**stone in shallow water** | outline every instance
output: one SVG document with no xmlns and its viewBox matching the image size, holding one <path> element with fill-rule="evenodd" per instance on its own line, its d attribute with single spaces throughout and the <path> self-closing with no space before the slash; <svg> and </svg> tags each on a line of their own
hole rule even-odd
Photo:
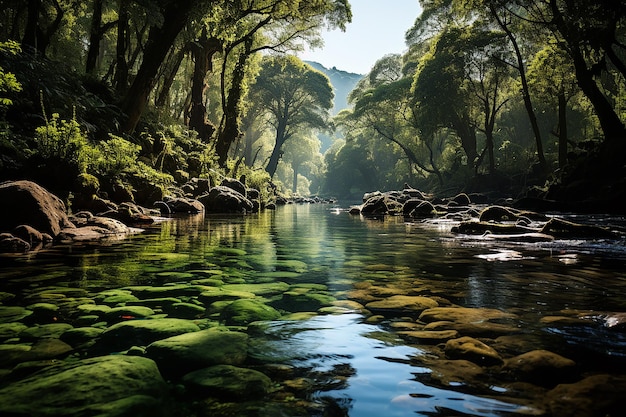
<svg viewBox="0 0 626 417">
<path fill-rule="evenodd" d="M 506 360 L 503 370 L 512 374 L 517 379 L 543 386 L 552 386 L 559 382 L 567 382 L 575 376 L 576 372 L 576 363 L 572 360 L 546 350 L 534 350 Z"/>
<path fill-rule="evenodd" d="M 509 335 L 518 333 L 522 331 L 521 328 L 499 323 L 494 323 L 489 321 L 481 322 L 463 322 L 441 321 L 428 323 L 424 328 L 424 330 L 438 331 L 455 330 L 464 335 L 475 337 L 485 337 L 490 338 L 497 337 L 501 335 Z"/>
<path fill-rule="evenodd" d="M 112 309 L 105 313 L 104 317 L 107 322 L 112 323 L 119 322 L 125 320 L 144 318 L 154 315 L 156 313 L 148 307 L 140 306 L 127 306 L 125 307 L 117 307 Z"/>
<path fill-rule="evenodd" d="M 156 361 L 163 372 L 168 375 L 181 376 L 191 371 L 219 364 L 239 365 L 243 363 L 247 356 L 247 348 L 248 336 L 244 333 L 209 329 L 196 332 L 188 333 L 157 341 L 147 346 L 146 355 Z"/>
<path fill-rule="evenodd" d="M 264 397 L 272 390 L 273 386 L 271 379 L 264 374 L 258 371 L 250 369 L 237 367 L 230 365 L 216 365 L 186 374 L 183 378 L 183 382 L 187 389 L 197 394 L 205 396 L 214 396 L 231 399 L 239 401 L 247 401 Z"/>
<path fill-rule="evenodd" d="M 65 332 L 73 328 L 73 326 L 69 324 L 65 323 L 52 323 L 50 324 L 39 325 L 32 327 L 30 327 L 22 331 L 19 335 L 20 339 L 24 341 L 35 341 L 39 339 L 46 338 L 58 338 Z"/>
<path fill-rule="evenodd" d="M 436 307 L 424 311 L 420 316 L 420 320 L 425 322 L 444 321 L 448 321 L 468 323 L 476 323 L 493 320 L 512 319 L 516 318 L 517 316 L 513 314 L 504 312 L 496 309 L 480 308 L 450 307 Z"/>
<path fill-rule="evenodd" d="M 112 307 L 121 304 L 123 304 L 134 301 L 138 301 L 138 298 L 131 293 L 131 291 L 119 289 L 114 289 L 112 290 L 107 290 L 100 293 L 93 298 L 97 301 L 96 302 L 107 305 Z"/>
<path fill-rule="evenodd" d="M 19 336 L 17 335 L 28 327 L 22 323 L 15 322 L 13 323 L 0 323 L 0 341 L 16 337 Z"/>
<path fill-rule="evenodd" d="M 233 326 L 246 325 L 255 321 L 275 320 L 281 316 L 281 313 L 272 307 L 258 300 L 240 299 L 229 304 L 220 312 L 220 320 L 224 322 L 227 325 L 235 325 Z"/>
<path fill-rule="evenodd" d="M 398 333 L 401 337 L 408 339 L 410 341 L 428 344 L 437 344 L 451 339 L 458 338 L 459 334 L 456 330 L 443 330 L 441 331 L 402 331 Z"/>
<path fill-rule="evenodd" d="M 92 342 L 99 336 L 102 334 L 103 330 L 98 328 L 92 327 L 78 327 L 80 328 L 75 328 L 65 331 L 60 337 L 61 340 L 66 343 L 75 348 Z"/>
<path fill-rule="evenodd" d="M 594 375 L 572 384 L 562 384 L 548 392 L 546 400 L 553 417 L 569 417 L 622 416 L 624 411 L 624 393 L 626 393 L 626 376 L 600 375 Z"/>
<path fill-rule="evenodd" d="M 385 299 L 368 303 L 364 306 L 373 312 L 404 313 L 420 313 L 424 310 L 440 306 L 437 302 L 427 297 L 419 296 L 394 295 Z"/>
<path fill-rule="evenodd" d="M 272 302 L 272 305 L 276 308 L 292 312 L 316 311 L 324 307 L 331 306 L 336 299 L 330 295 L 300 288 L 292 291 L 285 292 L 280 300 Z"/>
<path fill-rule="evenodd" d="M 199 331 L 200 329 L 196 324 L 188 320 L 175 318 L 162 318 L 160 319 L 131 320 L 115 324 L 102 333 L 99 344 L 114 349 L 127 349 L 134 345 L 141 346 L 145 346 L 153 342 L 182 334 Z"/>
<path fill-rule="evenodd" d="M 164 308 L 164 311 L 171 317 L 186 319 L 190 319 L 202 317 L 206 311 L 206 307 L 190 303 L 179 302 Z"/>
<path fill-rule="evenodd" d="M 23 307 L 15 306 L 0 306 L 0 323 L 5 323 L 16 322 L 32 314 L 33 312 Z"/>
<path fill-rule="evenodd" d="M 20 416 L 84 416 L 88 415 L 109 416 L 142 415 L 159 415 L 159 409 L 163 407 L 163 399 L 166 395 L 167 388 L 154 362 L 145 358 L 116 355 L 86 359 L 44 369 L 31 376 L 0 389 L 0 414 Z"/>
<path fill-rule="evenodd" d="M 497 351 L 479 340 L 469 337 L 463 337 L 456 339 L 448 340 L 444 348 L 446 356 L 452 359 L 465 359 L 483 366 L 499 365 L 503 363 L 503 361 Z"/>
</svg>

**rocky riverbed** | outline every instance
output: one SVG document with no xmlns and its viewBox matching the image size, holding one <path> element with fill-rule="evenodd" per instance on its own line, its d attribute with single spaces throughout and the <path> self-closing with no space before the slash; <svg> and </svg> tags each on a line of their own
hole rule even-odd
<svg viewBox="0 0 626 417">
<path fill-rule="evenodd" d="M 175 415 L 183 409 L 189 415 L 259 415 L 278 410 L 282 415 L 321 415 L 330 405 L 310 399 L 313 392 L 336 388 L 337 381 L 348 378 L 338 368 L 325 375 L 312 375 L 310 369 L 300 369 L 269 349 L 259 350 L 259 342 L 271 328 L 271 323 L 304 320 L 327 314 L 360 314 L 365 322 L 386 328 L 408 345 L 418 347 L 421 353 L 404 360 L 417 368 L 430 371 L 414 373 L 418 381 L 448 389 L 461 389 L 517 405 L 520 415 L 559 416 L 619 415 L 622 394 L 626 391 L 626 376 L 615 369 L 589 369 L 587 359 L 556 352 L 526 330 L 535 327 L 594 329 L 600 326 L 623 332 L 626 316 L 622 313 L 598 315 L 591 312 L 569 312 L 528 323 L 529 316 L 494 309 L 461 307 L 417 279 L 408 287 L 388 279 L 375 282 L 366 280 L 345 291 L 331 293 L 325 285 L 298 283 L 297 264 L 292 269 L 252 282 L 217 268 L 160 274 L 164 285 L 135 285 L 102 290 L 74 287 L 62 281 L 50 286 L 43 282 L 26 287 L 20 292 L 2 292 L 0 311 L 0 411 L 4 415 L 78 416 Z M 245 259 L 245 253 L 232 250 L 225 256 L 230 259 Z M 3 282 L 14 289 L 16 282 L 4 275 Z"/>
<path fill-rule="evenodd" d="M 0 414 L 14 416 L 142 416 L 188 415 L 192 416 L 345 415 L 346 407 L 318 393 L 347 387 L 356 371 L 347 365 L 321 370 L 296 364 L 302 352 L 289 350 L 289 334 L 276 334 L 276 324 L 305 323 L 315 317 L 348 314 L 381 330 L 371 335 L 382 343 L 415 347 L 413 355 L 392 359 L 412 367 L 415 382 L 510 404 L 509 415 L 562 416 L 620 416 L 626 379 L 624 355 L 596 354 L 553 343 L 537 333 L 558 332 L 614 335 L 616 340 L 625 340 L 626 314 L 619 311 L 564 310 L 541 316 L 523 309 L 472 308 L 462 305 L 457 284 L 429 276 L 413 276 L 384 263 L 352 261 L 346 266 L 356 273 L 350 281 L 332 289 L 326 284 L 306 278 L 309 270 L 317 267 L 294 258 L 276 258 L 274 270 L 257 270 L 250 265 L 253 259 L 245 249 L 218 246 L 202 261 L 190 262 L 184 252 L 161 255 L 187 258 L 177 267 L 156 263 L 151 271 L 117 284 L 115 274 L 97 281 L 84 281 L 59 269 L 36 273 L 22 273 L 19 268 L 2 270 L 0 298 Z M 491 227 L 493 235 L 548 235 L 549 230 L 572 232 L 572 226 L 500 206 L 490 206 L 491 212 L 473 207 L 462 208 L 458 202 L 447 206 L 463 236 L 478 226 L 481 237 Z M 575 224 L 573 230 L 610 238 L 620 237 L 615 231 Z M 500 233 L 495 229 L 503 222 L 509 227 L 547 228 L 520 233 Z M 420 392 L 392 399 L 392 404 L 401 404 L 421 396 Z"/>
</svg>

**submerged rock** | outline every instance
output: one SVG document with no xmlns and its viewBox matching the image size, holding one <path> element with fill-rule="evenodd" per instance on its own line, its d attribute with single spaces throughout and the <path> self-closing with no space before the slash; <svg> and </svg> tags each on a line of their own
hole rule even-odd
<svg viewBox="0 0 626 417">
<path fill-rule="evenodd" d="M 370 302 L 365 305 L 366 309 L 370 310 L 375 313 L 379 313 L 383 314 L 388 313 L 394 313 L 398 314 L 409 313 L 418 314 L 428 309 L 437 307 L 440 305 L 436 301 L 430 298 L 422 296 L 393 295 L 393 296 L 377 301 Z"/>
<path fill-rule="evenodd" d="M 281 313 L 272 307 L 260 301 L 252 299 L 239 299 L 227 305 L 220 313 L 220 320 L 224 322 L 226 325 L 243 326 L 255 321 L 262 321 L 278 319 L 281 315 Z"/>
<path fill-rule="evenodd" d="M 457 339 L 448 340 L 444 348 L 446 356 L 452 359 L 465 359 L 483 366 L 499 365 L 504 362 L 497 351 L 479 340 L 469 337 L 462 337 Z"/>
<path fill-rule="evenodd" d="M 185 375 L 182 380 L 187 389 L 194 393 L 203 396 L 212 396 L 239 401 L 247 401 L 261 398 L 270 393 L 273 387 L 272 381 L 269 377 L 262 373 L 253 369 L 241 368 L 230 365 L 218 365 L 191 372 Z"/>
<path fill-rule="evenodd" d="M 562 384 L 548 392 L 546 400 L 553 417 L 568 417 L 572 416 L 581 417 L 612 416 L 623 415 L 624 407 L 624 394 L 626 390 L 626 376 L 594 375 L 572 384 Z"/>
<path fill-rule="evenodd" d="M 147 347 L 146 356 L 156 361 L 164 374 L 181 376 L 195 370 L 219 364 L 240 365 L 244 362 L 247 356 L 247 347 L 248 337 L 245 333 L 229 331 L 223 331 L 208 329 L 176 336 L 154 342 Z"/>
<path fill-rule="evenodd" d="M 132 320 L 115 324 L 104 331 L 99 341 L 99 345 L 117 349 L 128 349 L 134 345 L 139 346 L 146 346 L 153 342 L 182 334 L 199 331 L 200 329 L 196 324 L 188 320 L 173 318 L 162 318 L 158 319 Z"/>
<path fill-rule="evenodd" d="M 515 379 L 529 382 L 543 386 L 550 386 L 570 379 L 575 375 L 576 365 L 574 361 L 547 350 L 534 350 L 506 360 L 502 371 L 511 373 Z"/>
<path fill-rule="evenodd" d="M 150 416 L 159 415 L 167 392 L 167 387 L 154 362 L 146 358 L 114 355 L 76 361 L 46 368 L 22 380 L 13 383 L 0 389 L 0 414 L 15 416 L 85 416 L 89 415 L 108 416 Z"/>
</svg>

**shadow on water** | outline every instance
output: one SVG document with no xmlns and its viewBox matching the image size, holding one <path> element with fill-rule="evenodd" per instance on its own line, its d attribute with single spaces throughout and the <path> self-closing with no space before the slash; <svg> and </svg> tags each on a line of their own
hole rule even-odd
<svg viewBox="0 0 626 417">
<path fill-rule="evenodd" d="M 280 320 L 250 325 L 250 366 L 264 369 L 274 363 L 293 367 L 293 373 L 277 382 L 291 388 L 295 396 L 320 406 L 308 415 L 367 417 L 372 416 L 477 416 L 546 415 L 543 402 L 544 388 L 522 393 L 496 383 L 491 370 L 473 370 L 480 376 L 475 380 L 450 377 L 434 358 L 442 357 L 442 343 L 419 343 L 401 333 L 423 327 L 419 312 L 387 310 L 378 313 L 375 321 L 363 306 L 367 303 L 397 295 L 424 296 L 438 301 L 439 305 L 501 310 L 515 317 L 496 324 L 514 326 L 514 335 L 497 346 L 511 356 L 530 349 L 547 349 L 573 359 L 582 372 L 607 372 L 626 365 L 626 334 L 607 327 L 603 317 L 612 312 L 626 312 L 626 279 L 624 242 L 556 242 L 549 244 L 494 243 L 479 239 L 462 240 L 449 234 L 450 224 L 407 224 L 400 218 L 366 219 L 329 206 L 295 205 L 251 216 L 194 216 L 165 220 L 126 240 L 79 246 L 60 246 L 24 256 L 0 258 L 0 282 L 3 294 L 11 294 L 8 305 L 28 305 L 33 295 L 45 288 L 62 287 L 81 288 L 91 297 L 104 290 L 136 286 L 165 286 L 198 282 L 223 288 L 254 284 L 282 283 L 290 289 L 282 294 L 270 293 L 256 296 L 279 308 L 283 314 L 312 313 L 303 320 Z M 494 342 L 503 333 L 476 336 Z"/>
</svg>

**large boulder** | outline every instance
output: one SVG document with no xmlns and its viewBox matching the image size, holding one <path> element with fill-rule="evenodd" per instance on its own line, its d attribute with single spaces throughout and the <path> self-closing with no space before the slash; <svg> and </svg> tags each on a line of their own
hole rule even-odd
<svg viewBox="0 0 626 417">
<path fill-rule="evenodd" d="M 199 197 L 198 199 L 204 206 L 207 213 L 244 213 L 253 210 L 254 207 L 251 201 L 246 198 L 243 194 L 228 187 L 224 186 L 218 186 L 212 188 L 209 193 Z"/>
<path fill-rule="evenodd" d="M 0 227 L 0 231 L 10 231 L 21 225 L 28 225 L 41 232 L 56 236 L 65 228 L 73 227 L 67 216 L 65 204 L 57 197 L 34 182 L 24 180 L 0 183 Z"/>
<path fill-rule="evenodd" d="M 155 363 L 150 359 L 133 356 L 114 355 L 80 360 L 46 368 L 28 377 L 0 389 L 0 414 L 15 416 L 123 416 L 127 415 L 140 416 L 149 416 L 162 415 L 158 412 L 163 406 L 163 400 L 167 393 L 167 386 L 160 374 Z"/>
<path fill-rule="evenodd" d="M 147 347 L 146 355 L 156 361 L 164 374 L 171 376 L 181 376 L 192 371 L 219 364 L 238 365 L 243 364 L 247 356 L 248 337 L 245 333 L 230 331 L 223 331 L 209 329 L 196 332 L 182 334 L 154 342 Z"/>
<path fill-rule="evenodd" d="M 230 178 L 224 178 L 220 184 L 220 186 L 223 186 L 231 189 L 241 194 L 245 197 L 247 197 L 246 191 L 247 193 L 247 191 L 246 187 L 243 182 L 240 181 L 236 179 Z"/>
<path fill-rule="evenodd" d="M 199 331 L 200 329 L 196 324 L 188 320 L 173 318 L 160 318 L 162 319 L 129 320 L 115 324 L 102 333 L 99 341 L 104 345 L 116 349 L 127 349 L 133 346 L 146 346 L 153 342 L 182 334 Z"/>
<path fill-rule="evenodd" d="M 178 197 L 166 201 L 170 213 L 200 213 L 204 211 L 204 206 L 197 200 L 188 198 Z"/>
<path fill-rule="evenodd" d="M 272 381 L 269 377 L 262 373 L 253 369 L 241 368 L 230 365 L 217 365 L 191 372 L 183 377 L 183 382 L 187 389 L 200 395 L 209 396 L 218 396 L 227 398 L 238 401 L 247 401 L 261 398 L 270 393 L 273 387 Z"/>
</svg>

